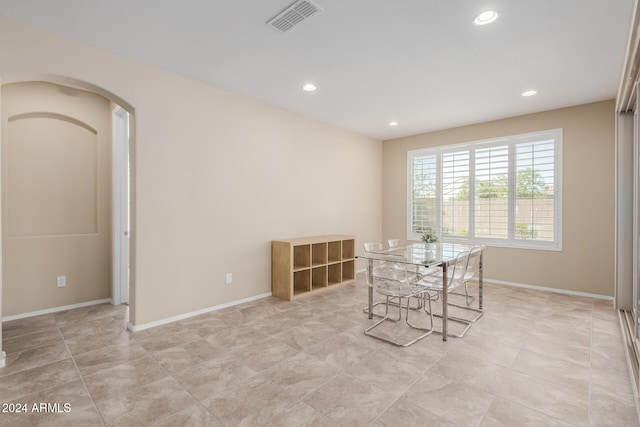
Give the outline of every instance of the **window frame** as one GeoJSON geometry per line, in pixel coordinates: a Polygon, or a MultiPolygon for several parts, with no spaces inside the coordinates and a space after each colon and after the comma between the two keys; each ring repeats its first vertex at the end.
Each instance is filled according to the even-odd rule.
{"type": "Polygon", "coordinates": [[[413,231],[413,167],[415,158],[435,155],[436,179],[436,213],[435,226],[438,234],[444,242],[475,244],[481,244],[489,246],[558,251],[562,251],[562,207],[563,203],[562,190],[562,178],[563,128],[547,130],[447,145],[411,150],[407,151],[407,183],[406,192],[407,196],[406,225],[407,240],[420,240],[420,234],[413,231]],[[554,198],[553,229],[554,241],[541,241],[521,239],[516,239],[516,177],[518,172],[516,150],[517,145],[529,141],[536,142],[545,139],[552,139],[554,148],[553,171],[553,194],[554,198]],[[507,238],[477,237],[475,227],[476,219],[475,215],[476,163],[476,150],[507,145],[508,155],[508,223],[507,238]],[[462,237],[452,236],[442,237],[443,195],[443,166],[442,155],[465,150],[468,151],[469,165],[468,187],[469,211],[468,237],[462,237]]]}

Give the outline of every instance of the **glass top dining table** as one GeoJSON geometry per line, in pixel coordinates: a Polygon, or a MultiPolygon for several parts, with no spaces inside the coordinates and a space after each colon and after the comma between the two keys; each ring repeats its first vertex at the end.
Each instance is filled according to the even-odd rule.
{"type": "MultiPolygon", "coordinates": [[[[375,261],[390,261],[425,267],[440,266],[442,269],[443,283],[447,283],[448,266],[457,258],[458,254],[477,248],[483,249],[483,246],[475,246],[453,243],[436,243],[428,244],[408,241],[399,246],[380,250],[368,251],[356,258],[367,260],[367,281],[369,282],[375,261]]],[[[442,312],[442,333],[443,341],[447,340],[448,293],[445,285],[442,292],[442,301],[443,305],[442,312]]],[[[478,301],[479,309],[483,310],[483,250],[481,250],[478,270],[478,282],[479,290],[478,301]]],[[[373,318],[373,287],[369,285],[368,306],[369,319],[373,318]]]]}

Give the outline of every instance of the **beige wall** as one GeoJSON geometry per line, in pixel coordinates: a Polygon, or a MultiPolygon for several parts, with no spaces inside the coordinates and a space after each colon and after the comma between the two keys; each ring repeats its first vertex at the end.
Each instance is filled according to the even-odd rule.
{"type": "Polygon", "coordinates": [[[613,296],[614,256],[614,143],[614,101],[601,102],[512,118],[392,140],[383,142],[383,238],[406,237],[407,205],[407,154],[408,150],[466,142],[557,128],[563,128],[563,250],[559,252],[500,248],[490,248],[486,251],[485,266],[485,278],[501,281],[610,296],[613,296]]]}
{"type": "Polygon", "coordinates": [[[0,17],[0,77],[4,83],[46,75],[66,76],[90,83],[120,97],[135,108],[135,214],[132,225],[136,245],[134,253],[135,267],[131,315],[132,324],[139,325],[196,310],[270,292],[270,240],[280,238],[335,233],[354,234],[360,242],[381,238],[382,142],[316,121],[117,55],[45,33],[0,17]],[[224,284],[226,272],[233,272],[233,284],[224,284]]]}
{"type": "Polygon", "coordinates": [[[4,132],[2,139],[2,169],[3,289],[4,315],[8,316],[78,303],[109,298],[111,278],[110,268],[111,232],[111,140],[109,101],[98,95],[45,83],[21,83],[2,86],[2,120],[4,132]],[[66,287],[56,287],[56,276],[66,276],[66,287]]]}

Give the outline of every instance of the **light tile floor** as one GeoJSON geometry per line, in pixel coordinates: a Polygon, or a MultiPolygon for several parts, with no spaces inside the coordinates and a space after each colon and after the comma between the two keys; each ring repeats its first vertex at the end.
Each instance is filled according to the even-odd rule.
{"type": "MultiPolygon", "coordinates": [[[[34,403],[70,404],[70,413],[0,413],[0,426],[64,425],[70,426],[474,426],[638,426],[617,315],[608,301],[485,284],[485,313],[464,338],[443,342],[440,335],[432,335],[405,349],[363,335],[364,328],[372,322],[361,312],[366,300],[366,286],[360,280],[291,302],[267,298],[136,333],[126,332],[127,306],[100,305],[3,323],[3,348],[7,353],[7,367],[0,369],[0,403],[26,403],[30,412],[34,403]]],[[[406,324],[387,328],[388,333],[403,333],[406,324]]]]}

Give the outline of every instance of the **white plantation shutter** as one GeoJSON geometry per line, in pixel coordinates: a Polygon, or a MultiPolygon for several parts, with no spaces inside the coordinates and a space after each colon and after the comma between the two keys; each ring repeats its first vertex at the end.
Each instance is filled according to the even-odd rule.
{"type": "Polygon", "coordinates": [[[554,130],[408,152],[408,183],[409,195],[407,239],[419,239],[424,227],[434,227],[444,241],[467,241],[493,245],[558,250],[562,247],[561,219],[562,215],[561,181],[562,129],[554,130]]]}
{"type": "Polygon", "coordinates": [[[464,189],[468,188],[470,168],[469,161],[469,150],[461,150],[442,154],[442,190],[441,194],[442,206],[442,226],[441,233],[443,236],[460,237],[466,237],[469,233],[469,208],[468,197],[464,197],[464,189]]]}
{"type": "Polygon", "coordinates": [[[474,228],[476,237],[505,239],[509,237],[509,209],[508,196],[509,148],[505,140],[498,144],[477,148],[475,152],[475,166],[474,207],[474,228]]]}

